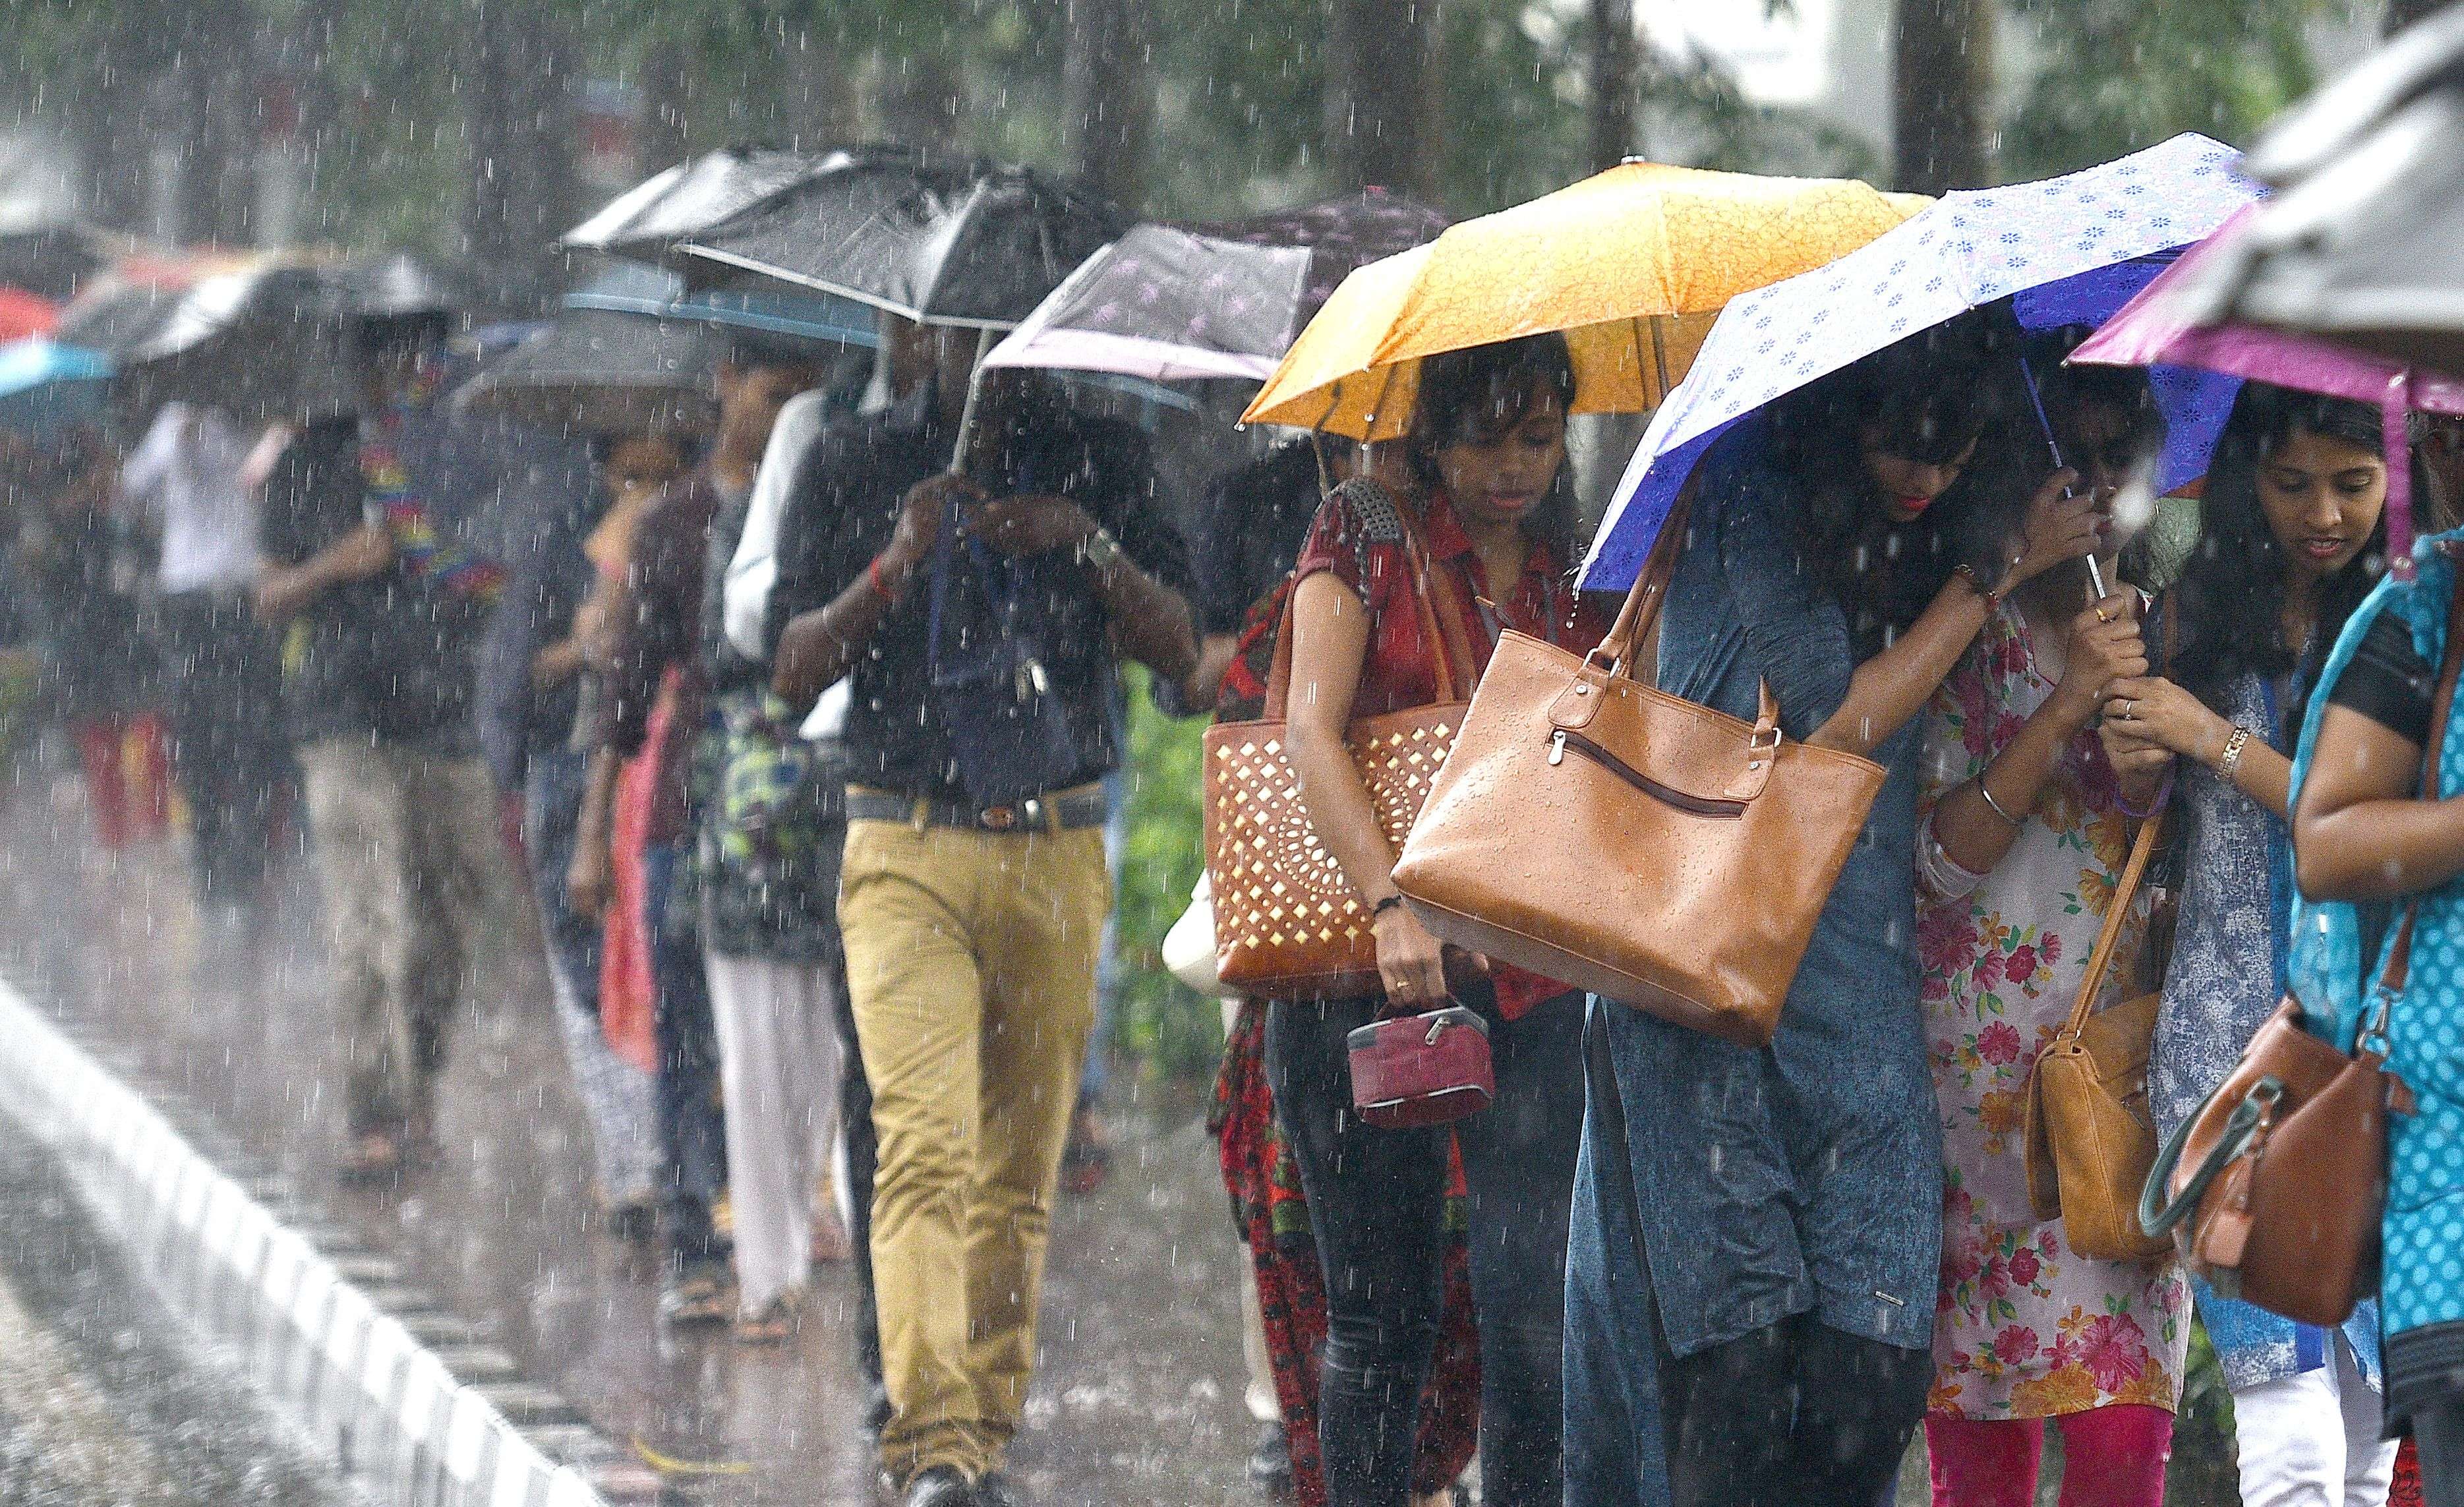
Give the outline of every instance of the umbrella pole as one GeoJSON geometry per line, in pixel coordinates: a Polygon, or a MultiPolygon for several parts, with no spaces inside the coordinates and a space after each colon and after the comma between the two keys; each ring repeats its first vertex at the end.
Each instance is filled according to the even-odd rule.
{"type": "MultiPolygon", "coordinates": [[[[2024,386],[2057,468],[2064,468],[2066,464],[2041,399],[2037,382],[2025,355],[2016,356],[2024,386]]],[[[2092,552],[2084,559],[2094,601],[2101,601],[2110,593],[2101,569],[2092,552]]],[[[2073,495],[2065,488],[2065,497],[2073,495]]]]}
{"type": "Polygon", "coordinates": [[[995,344],[993,328],[987,326],[979,330],[976,356],[970,371],[968,388],[954,450],[951,468],[954,473],[965,475],[973,443],[979,398],[984,376],[983,363],[995,344]]]}

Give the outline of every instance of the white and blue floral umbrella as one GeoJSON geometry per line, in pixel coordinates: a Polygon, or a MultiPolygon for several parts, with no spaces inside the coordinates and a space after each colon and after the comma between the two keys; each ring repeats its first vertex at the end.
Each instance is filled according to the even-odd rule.
{"type": "Polygon", "coordinates": [[[2000,299],[2079,281],[2035,299],[2041,324],[2100,321],[2160,269],[2162,255],[2205,237],[2260,191],[2234,172],[2235,150],[2201,135],[2186,134],[2118,160],[2062,177],[1981,190],[1954,191],[1874,241],[1827,265],[1740,297],[1724,309],[1685,379],[1660,409],[1617,489],[1583,571],[1586,589],[1623,589],[1631,584],[1694,464],[1722,434],[1767,405],[1907,336],[2000,299]]]}

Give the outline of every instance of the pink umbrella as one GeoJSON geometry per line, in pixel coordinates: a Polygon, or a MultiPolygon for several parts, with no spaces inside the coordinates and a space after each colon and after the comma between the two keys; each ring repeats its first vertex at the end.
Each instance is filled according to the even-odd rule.
{"type": "MultiPolygon", "coordinates": [[[[2154,279],[2068,357],[2071,362],[2121,366],[2186,366],[2305,391],[2380,405],[2383,418],[2383,443],[2389,457],[2407,454],[2406,418],[2414,410],[2464,416],[2464,381],[2440,373],[2416,369],[2319,338],[2238,323],[2204,325],[2194,322],[2205,301],[2194,292],[2203,268],[2255,212],[2245,208],[2154,279]]],[[[2389,557],[2397,574],[2409,577],[2412,530],[2409,465],[2389,464],[2387,496],[2389,557]]]]}

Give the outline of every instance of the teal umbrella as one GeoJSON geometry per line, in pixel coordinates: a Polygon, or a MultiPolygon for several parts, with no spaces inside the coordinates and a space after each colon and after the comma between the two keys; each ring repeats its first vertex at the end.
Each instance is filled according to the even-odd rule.
{"type": "Polygon", "coordinates": [[[103,409],[106,384],[114,371],[110,358],[99,351],[36,337],[0,345],[0,428],[39,435],[70,422],[99,419],[103,409]]]}

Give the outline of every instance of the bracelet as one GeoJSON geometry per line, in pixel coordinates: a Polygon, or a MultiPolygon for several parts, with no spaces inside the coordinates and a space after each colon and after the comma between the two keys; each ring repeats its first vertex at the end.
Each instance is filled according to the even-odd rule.
{"type": "Polygon", "coordinates": [[[2217,765],[2218,772],[2229,785],[2236,783],[2237,768],[2243,750],[2251,736],[2249,729],[2236,725],[2225,744],[2217,765]]]}
{"type": "Polygon", "coordinates": [[[1401,906],[1404,902],[1404,897],[1398,892],[1390,894],[1376,901],[1371,908],[1372,925],[1390,909],[1401,906]]]}
{"type": "Polygon", "coordinates": [[[1965,562],[1953,567],[1952,574],[1967,585],[1983,603],[1990,617],[1997,611],[2001,598],[2001,593],[1983,585],[1973,567],[1965,562]]]}
{"type": "Polygon", "coordinates": [[[1981,773],[1974,781],[1976,789],[1994,815],[2014,829],[2024,826],[2024,818],[2012,815],[1992,794],[1984,777],[1981,773]]]}
{"type": "Polygon", "coordinates": [[[897,600],[896,594],[887,587],[883,579],[882,559],[878,554],[867,565],[866,578],[869,587],[882,602],[885,606],[895,607],[897,600]]]}
{"type": "Polygon", "coordinates": [[[2144,821],[2155,818],[2168,803],[2173,785],[2173,773],[2169,768],[2145,809],[2133,807],[2127,799],[2117,793],[2116,806],[2125,816],[2144,821]]]}

